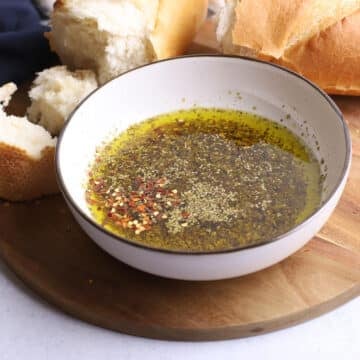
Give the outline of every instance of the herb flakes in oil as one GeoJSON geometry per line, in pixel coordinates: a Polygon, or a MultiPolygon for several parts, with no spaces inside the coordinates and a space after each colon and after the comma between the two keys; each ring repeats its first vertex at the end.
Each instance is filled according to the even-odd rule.
{"type": "Polygon", "coordinates": [[[321,180],[319,163],[299,138],[281,125],[252,114],[230,110],[197,108],[162,115],[134,125],[98,150],[90,171],[86,194],[88,205],[95,219],[110,231],[126,239],[156,248],[187,251],[214,251],[235,248],[268,240],[286,232],[310,216],[320,206],[321,180]]]}

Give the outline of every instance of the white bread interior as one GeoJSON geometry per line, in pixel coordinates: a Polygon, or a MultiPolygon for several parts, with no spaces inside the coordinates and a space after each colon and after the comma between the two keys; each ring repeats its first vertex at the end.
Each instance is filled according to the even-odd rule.
{"type": "Polygon", "coordinates": [[[221,10],[220,9],[225,5],[226,0],[209,0],[209,9],[210,9],[216,13],[221,10]]]}
{"type": "Polygon", "coordinates": [[[0,87],[0,110],[1,110],[8,105],[11,99],[12,95],[16,92],[17,88],[16,84],[12,83],[7,83],[0,87]]]}
{"type": "Polygon", "coordinates": [[[217,39],[222,45],[222,49],[225,53],[230,54],[234,51],[234,46],[232,36],[232,32],[236,17],[235,14],[235,10],[237,2],[236,0],[227,0],[223,5],[218,13],[218,22],[216,31],[216,35],[217,39]]]}
{"type": "Polygon", "coordinates": [[[73,69],[93,69],[97,75],[99,83],[102,84],[120,74],[136,67],[164,57],[179,55],[189,43],[205,17],[207,6],[207,0],[80,0],[57,0],[51,19],[52,31],[47,34],[51,47],[59,56],[63,64],[73,69]]]}
{"type": "Polygon", "coordinates": [[[38,74],[29,93],[31,104],[27,111],[29,120],[42,126],[53,135],[58,135],[62,128],[68,117],[78,104],[89,94],[97,88],[97,83],[95,73],[89,70],[78,70],[74,72],[67,70],[66,66],[57,66],[44,70],[38,74]]]}
{"type": "Polygon", "coordinates": [[[43,127],[34,124],[28,121],[27,117],[19,117],[6,114],[3,107],[9,102],[12,94],[16,89],[15,84],[8,84],[0,88],[0,194],[0,198],[15,201],[30,200],[48,194],[54,193],[58,191],[55,177],[54,164],[54,152],[56,141],[43,127]]]}
{"type": "Polygon", "coordinates": [[[1,94],[1,87],[0,91],[0,142],[23,150],[28,156],[34,159],[40,159],[42,151],[47,147],[54,147],[56,144],[56,139],[53,139],[49,132],[45,130],[42,126],[36,125],[32,123],[25,117],[19,117],[11,115],[7,115],[4,110],[3,106],[8,104],[13,93],[17,89],[15,84],[11,83],[4,85],[6,89],[11,87],[12,91],[7,93],[5,97],[1,94]]]}
{"type": "Polygon", "coordinates": [[[63,63],[73,68],[95,69],[98,75],[99,82],[103,83],[132,68],[152,61],[154,57],[149,41],[149,33],[154,23],[154,19],[147,23],[145,14],[131,1],[121,1],[75,0],[62,2],[63,6],[58,5],[52,17],[52,32],[57,35],[52,37],[52,46],[60,56],[63,63]]]}

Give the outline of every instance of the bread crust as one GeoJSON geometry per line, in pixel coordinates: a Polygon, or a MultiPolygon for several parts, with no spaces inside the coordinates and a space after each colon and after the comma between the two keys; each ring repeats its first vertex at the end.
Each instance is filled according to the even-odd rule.
{"type": "Polygon", "coordinates": [[[279,59],[284,54],[286,50],[300,42],[306,41],[316,34],[341,20],[343,18],[357,11],[360,7],[360,0],[350,0],[345,5],[343,0],[259,0],[255,1],[251,0],[242,0],[237,3],[235,10],[236,14],[236,20],[233,28],[232,35],[234,45],[243,46],[253,49],[262,55],[269,56],[279,59]]]}
{"type": "Polygon", "coordinates": [[[187,47],[191,42],[206,17],[208,2],[207,0],[160,0],[155,28],[150,37],[157,59],[163,59],[183,54],[187,47]]]}
{"type": "MultiPolygon", "coordinates": [[[[341,9],[341,3],[337,0],[330,4],[339,6],[337,13],[338,17],[326,18],[319,25],[315,33],[308,37],[299,38],[295,43],[291,44],[290,40],[295,34],[301,23],[305,26],[304,15],[311,8],[310,4],[320,4],[322,0],[298,0],[294,1],[280,0],[262,0],[256,1],[242,0],[235,7],[236,18],[230,29],[231,30],[233,47],[225,50],[230,53],[240,55],[255,57],[267,61],[273,62],[291,69],[306,77],[330,94],[349,95],[360,95],[360,2],[349,2],[347,7],[341,9]],[[343,17],[342,14],[347,13],[352,9],[351,13],[343,17]]],[[[306,16],[311,18],[311,12],[306,16]]]]}
{"type": "Polygon", "coordinates": [[[281,65],[288,67],[297,72],[310,79],[330,94],[353,95],[360,95],[360,9],[357,12],[349,16],[311,38],[310,40],[299,44],[286,51],[283,57],[277,62],[281,65]]]}
{"type": "Polygon", "coordinates": [[[20,201],[31,200],[42,196],[59,192],[56,180],[54,160],[55,147],[48,147],[43,150],[40,159],[34,159],[28,156],[24,150],[17,148],[4,143],[0,143],[0,198],[12,201],[20,201]]]}

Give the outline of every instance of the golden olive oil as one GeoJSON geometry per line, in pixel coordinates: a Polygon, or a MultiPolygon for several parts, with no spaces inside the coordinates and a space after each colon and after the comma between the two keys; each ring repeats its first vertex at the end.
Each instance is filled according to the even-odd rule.
{"type": "Polygon", "coordinates": [[[192,252],[224,250],[254,244],[271,239],[288,231],[311,215],[319,207],[321,196],[321,182],[320,165],[311,152],[299,138],[282,125],[256,115],[239,111],[207,108],[196,108],[162,115],[144,121],[130,128],[99,148],[90,170],[86,193],[89,207],[96,221],[110,231],[128,240],[157,248],[192,252]]]}

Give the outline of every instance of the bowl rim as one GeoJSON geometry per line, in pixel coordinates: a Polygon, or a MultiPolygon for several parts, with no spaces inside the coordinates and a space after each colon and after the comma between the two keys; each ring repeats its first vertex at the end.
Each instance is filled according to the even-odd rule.
{"type": "Polygon", "coordinates": [[[351,164],[352,146],[350,133],[345,121],[342,113],[336,104],[327,93],[305,77],[289,69],[279,65],[265,61],[244,56],[216,54],[195,54],[193,55],[186,55],[173,58],[165,59],[142,65],[133,69],[127,71],[101,85],[84,98],[75,108],[71,113],[58,138],[55,155],[55,168],[58,185],[62,194],[65,199],[87,224],[94,227],[106,236],[110,236],[113,240],[118,241],[133,247],[158,253],[165,253],[171,255],[184,255],[188,256],[213,255],[232,253],[268,245],[274,243],[283,239],[305,227],[317,214],[321,212],[330,201],[338,190],[348,173],[351,164]],[[164,249],[153,247],[126,239],[115,234],[104,228],[84,212],[76,202],[66,187],[60,164],[60,155],[63,139],[71,121],[80,107],[94,94],[109,83],[118,79],[127,74],[146,67],[150,67],[165,62],[181,61],[190,58],[216,58],[221,59],[226,58],[259,63],[263,65],[272,67],[278,70],[286,72],[302,81],[304,81],[317,91],[328,103],[335,112],[344,132],[346,147],[346,151],[344,165],[338,181],[333,190],[329,195],[326,201],[322,202],[318,209],[299,224],[284,233],[270,239],[261,241],[262,242],[227,249],[211,251],[191,251],[164,249]]]}

